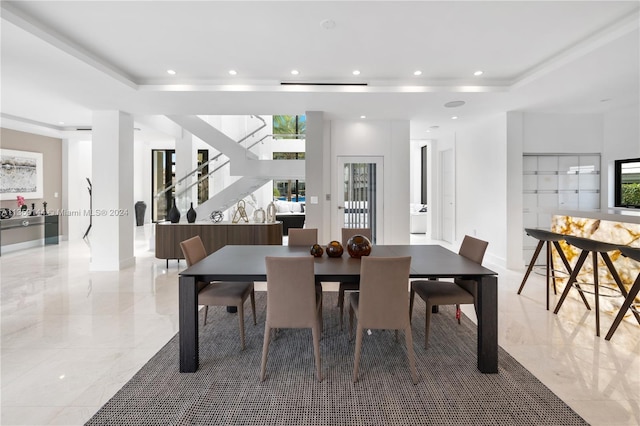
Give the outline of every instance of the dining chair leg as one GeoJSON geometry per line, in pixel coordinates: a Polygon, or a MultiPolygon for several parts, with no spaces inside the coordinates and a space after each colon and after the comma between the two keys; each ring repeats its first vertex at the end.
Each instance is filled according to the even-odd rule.
{"type": "Polygon", "coordinates": [[[398,342],[398,331],[397,329],[393,331],[396,333],[394,333],[395,337],[395,342],[398,342]]]}
{"type": "Polygon", "coordinates": [[[255,292],[252,290],[250,294],[251,304],[254,325],[258,324],[257,323],[256,318],[255,299],[255,292]]]}
{"type": "Polygon", "coordinates": [[[208,305],[205,305],[204,320],[204,325],[206,325],[207,319],[208,309],[208,305]]]}
{"type": "Polygon", "coordinates": [[[244,318],[244,305],[242,301],[237,305],[238,316],[239,318],[239,323],[241,339],[241,349],[244,350],[245,348],[245,339],[244,318]]]}
{"type": "Polygon", "coordinates": [[[353,338],[353,322],[354,310],[352,305],[350,303],[349,312],[349,340],[352,340],[353,338]]]}
{"type": "Polygon", "coordinates": [[[412,287],[410,290],[409,313],[409,320],[411,324],[412,319],[412,315],[414,302],[415,296],[415,292],[412,287]]]}
{"type": "Polygon", "coordinates": [[[337,306],[339,307],[340,321],[340,328],[342,331],[343,327],[343,322],[344,302],[345,293],[344,289],[340,288],[339,290],[337,306]]]}
{"type": "Polygon", "coordinates": [[[410,324],[404,329],[405,335],[406,347],[410,369],[414,385],[418,383],[418,378],[415,360],[415,356],[413,346],[412,334],[410,324]]]}
{"type": "Polygon", "coordinates": [[[317,380],[320,382],[322,381],[321,368],[320,345],[320,336],[321,332],[319,323],[312,328],[312,333],[314,346],[314,350],[316,369],[317,380]]]}
{"type": "Polygon", "coordinates": [[[426,350],[428,346],[428,342],[429,334],[431,317],[432,311],[431,307],[432,308],[431,304],[427,304],[426,308],[425,317],[425,336],[424,347],[426,350]]]}
{"type": "Polygon", "coordinates": [[[360,359],[361,351],[363,336],[363,328],[358,325],[357,327],[356,334],[355,357],[354,361],[353,382],[357,382],[359,365],[360,359]]]}
{"type": "Polygon", "coordinates": [[[260,380],[263,381],[265,380],[266,367],[268,352],[269,342],[270,344],[271,328],[265,323],[265,328],[263,345],[263,349],[261,365],[261,369],[260,380]]]}

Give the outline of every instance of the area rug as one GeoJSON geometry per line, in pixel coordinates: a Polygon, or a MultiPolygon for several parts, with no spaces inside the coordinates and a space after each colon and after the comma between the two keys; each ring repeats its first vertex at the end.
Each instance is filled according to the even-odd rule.
{"type": "Polygon", "coordinates": [[[344,331],[340,329],[335,292],[324,292],[324,330],[321,345],[323,382],[316,381],[311,334],[311,330],[280,330],[270,346],[266,381],[259,382],[265,314],[266,294],[257,291],[258,325],[254,326],[248,312],[246,316],[246,350],[240,350],[237,314],[230,314],[223,308],[210,308],[207,326],[200,328],[200,369],[195,373],[178,373],[178,335],[174,336],[130,381],[88,421],[87,425],[445,425],[581,425],[587,423],[500,347],[499,354],[499,374],[481,374],[476,367],[476,326],[464,315],[460,326],[456,322],[453,308],[441,307],[439,314],[432,315],[429,350],[423,349],[425,304],[417,297],[413,317],[413,335],[419,382],[416,386],[411,381],[402,332],[397,342],[393,332],[374,330],[364,338],[358,383],[352,383],[354,341],[349,340],[347,314],[344,331]]]}

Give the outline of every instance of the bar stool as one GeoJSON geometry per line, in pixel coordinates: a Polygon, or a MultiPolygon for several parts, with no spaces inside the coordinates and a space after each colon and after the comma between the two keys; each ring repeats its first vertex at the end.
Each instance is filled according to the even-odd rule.
{"type": "MultiPolygon", "coordinates": [[[[543,246],[546,241],[546,283],[547,287],[546,296],[546,309],[549,310],[549,282],[550,276],[553,280],[553,284],[554,294],[557,294],[556,287],[556,272],[562,272],[571,275],[572,269],[559,243],[565,239],[565,235],[539,229],[529,228],[525,228],[526,234],[538,240],[538,243],[518,291],[520,295],[529,276],[532,271],[543,246]],[[557,271],[552,268],[551,246],[552,242],[555,247],[567,271],[557,271]]],[[[589,310],[589,304],[582,295],[585,304],[589,310]]]]}
{"type": "MultiPolygon", "coordinates": [[[[640,310],[640,304],[634,303],[636,297],[640,290],[640,272],[627,295],[618,313],[605,338],[605,340],[610,340],[623,318],[627,311],[630,309],[637,315],[640,310]]],[[[634,248],[626,246],[620,246],[619,249],[623,255],[632,259],[640,263],[640,248],[634,248]]]]}
{"type": "MultiPolygon", "coordinates": [[[[553,314],[557,314],[565,299],[572,287],[574,287],[581,293],[595,294],[596,328],[596,335],[600,337],[599,299],[601,286],[609,292],[601,295],[604,297],[615,297],[621,294],[626,297],[627,293],[615,268],[607,252],[618,250],[620,246],[595,240],[567,235],[564,240],[569,244],[582,250],[553,314]],[[594,281],[591,283],[577,282],[577,277],[589,254],[592,254],[593,270],[593,275],[594,281]],[[609,284],[603,283],[599,283],[598,274],[598,255],[599,253],[614,279],[618,289],[609,284]],[[593,286],[593,291],[581,287],[581,285],[588,286],[593,286]]],[[[640,315],[635,315],[640,324],[640,315]]]]}

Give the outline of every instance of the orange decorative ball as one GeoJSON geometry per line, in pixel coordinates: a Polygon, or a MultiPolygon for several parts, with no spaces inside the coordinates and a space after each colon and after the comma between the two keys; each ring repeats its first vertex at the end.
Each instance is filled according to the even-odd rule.
{"type": "Polygon", "coordinates": [[[362,235],[358,234],[353,236],[348,240],[347,245],[347,250],[349,254],[352,258],[360,258],[363,256],[367,256],[371,253],[372,245],[369,239],[362,235]]]}
{"type": "Polygon", "coordinates": [[[334,258],[341,257],[344,251],[344,250],[340,242],[336,241],[331,241],[326,247],[326,252],[328,257],[332,257],[334,258]]]}
{"type": "Polygon", "coordinates": [[[318,244],[314,244],[311,246],[310,253],[315,257],[320,257],[323,255],[324,251],[322,247],[318,244]]]}

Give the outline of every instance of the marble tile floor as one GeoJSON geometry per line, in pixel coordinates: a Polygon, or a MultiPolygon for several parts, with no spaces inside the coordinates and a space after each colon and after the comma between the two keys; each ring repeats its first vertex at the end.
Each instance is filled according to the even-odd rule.
{"type": "MultiPolygon", "coordinates": [[[[90,249],[85,241],[62,242],[57,246],[38,247],[0,256],[1,367],[0,374],[0,425],[80,425],[90,418],[153,355],[178,331],[177,274],[186,264],[171,261],[167,270],[164,260],[155,259],[149,248],[151,226],[135,228],[135,267],[118,272],[89,272],[90,249]]],[[[558,315],[544,309],[544,277],[532,275],[522,295],[515,295],[524,271],[511,271],[486,263],[488,267],[499,273],[499,344],[592,425],[640,425],[640,326],[625,320],[610,342],[595,336],[594,315],[586,311],[577,299],[569,298],[558,315]]],[[[411,234],[411,244],[431,243],[421,234],[411,234]]],[[[603,337],[613,318],[603,314],[602,327],[603,337]]],[[[335,291],[338,286],[327,284],[325,291],[335,291]]],[[[465,313],[474,319],[473,309],[465,309],[465,313]]]]}

